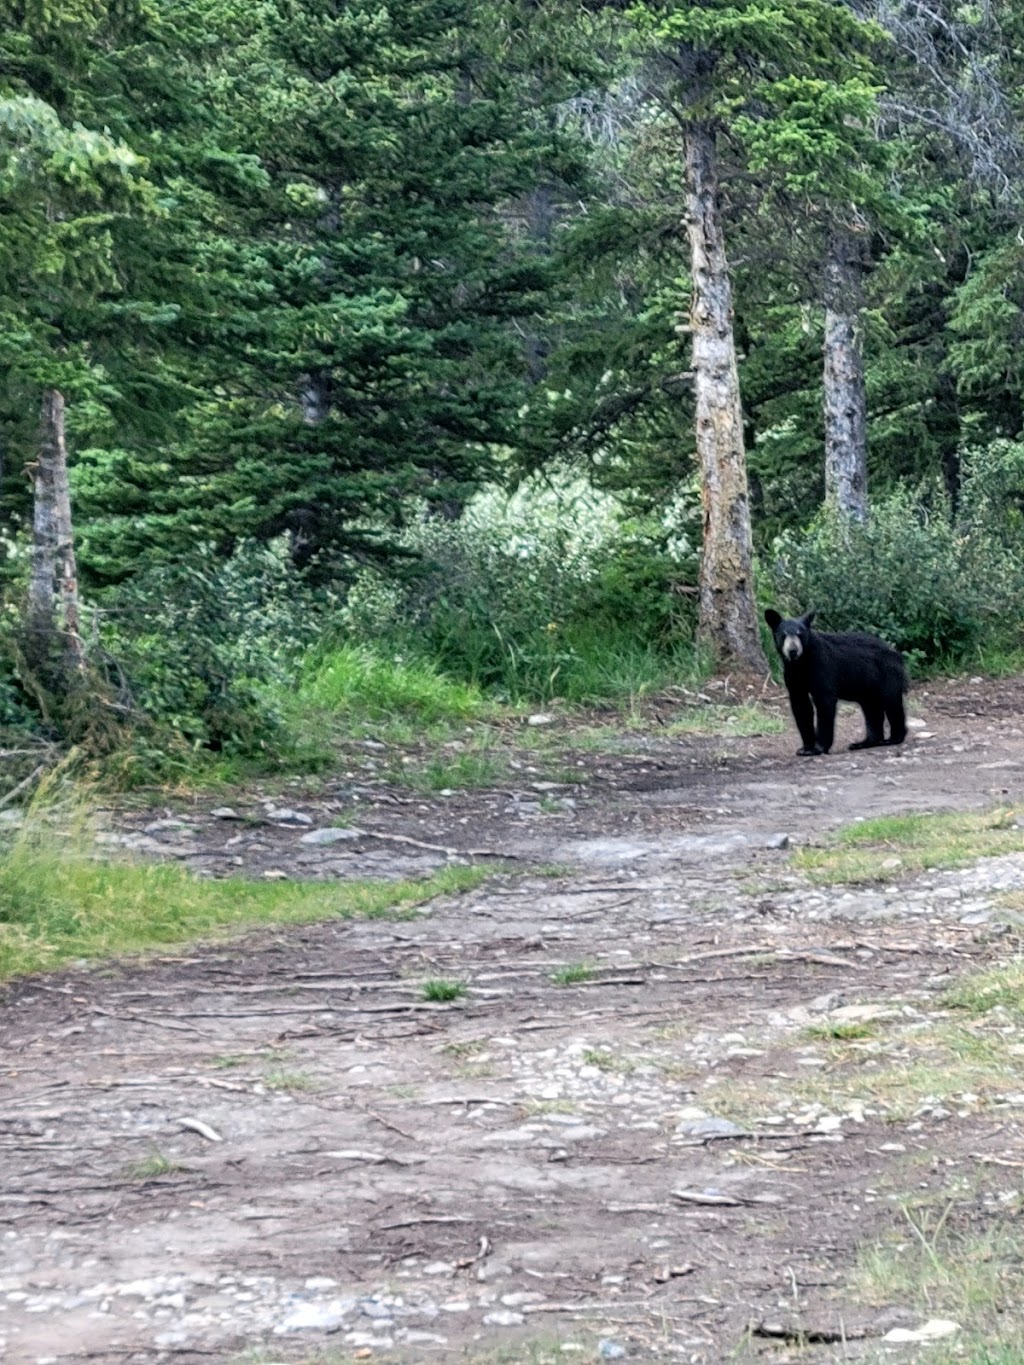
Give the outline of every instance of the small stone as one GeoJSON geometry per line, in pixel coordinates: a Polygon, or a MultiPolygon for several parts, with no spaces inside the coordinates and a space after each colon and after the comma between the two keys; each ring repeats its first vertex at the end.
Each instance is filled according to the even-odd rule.
{"type": "Polygon", "coordinates": [[[243,819],[234,808],[227,806],[223,806],[213,809],[210,813],[212,818],[233,821],[243,819]]]}
{"type": "Polygon", "coordinates": [[[768,837],[766,841],[766,847],[769,849],[785,849],[789,847],[790,843],[790,835],[783,833],[777,833],[768,837]]]}
{"type": "Polygon", "coordinates": [[[554,717],[549,714],[543,713],[537,713],[527,717],[527,724],[530,726],[544,726],[554,723],[554,717]]]}
{"type": "Polygon", "coordinates": [[[882,1337],[883,1341],[906,1343],[912,1343],[932,1341],[953,1335],[960,1330],[960,1325],[950,1320],[931,1319],[917,1329],[894,1328],[882,1337]]]}
{"type": "Polygon", "coordinates": [[[892,1018],[895,1012],[890,1006],[878,1004],[845,1005],[833,1011],[829,1017],[832,1022],[846,1024],[865,1023],[881,1019],[892,1018]]]}
{"type": "Polygon", "coordinates": [[[704,1119],[685,1121],[677,1125],[675,1132],[676,1137],[692,1139],[696,1141],[717,1137],[739,1136],[748,1131],[728,1119],[709,1117],[704,1119]]]}
{"type": "Polygon", "coordinates": [[[484,1324],[505,1327],[519,1325],[524,1322],[524,1315],[515,1311],[503,1310],[497,1310],[486,1315],[483,1320],[484,1324]]]}
{"type": "Polygon", "coordinates": [[[311,1291],[325,1291],[336,1287],[339,1282],[329,1277],[310,1277],[304,1283],[304,1288],[311,1291]]]}
{"type": "Polygon", "coordinates": [[[330,1333],[339,1330],[344,1318],[354,1307],[354,1300],[337,1299],[322,1303],[311,1303],[301,1304],[292,1309],[273,1329],[275,1334],[282,1335],[292,1332],[307,1330],[318,1330],[330,1333]]]}
{"type": "Polygon", "coordinates": [[[390,1319],[392,1315],[391,1310],[388,1306],[373,1299],[363,1301],[360,1305],[360,1309],[363,1315],[372,1319],[390,1319]]]}
{"type": "Polygon", "coordinates": [[[358,840],[361,836],[361,832],[354,829],[335,827],[313,829],[300,837],[299,843],[309,845],[330,845],[338,842],[358,840]]]}
{"type": "Polygon", "coordinates": [[[268,817],[278,824],[303,825],[313,825],[312,817],[302,812],[288,808],[273,808],[268,811],[268,817]]]}
{"type": "Polygon", "coordinates": [[[269,880],[286,880],[288,875],[284,870],[278,869],[265,869],[262,874],[263,878],[269,880]]]}
{"type": "Polygon", "coordinates": [[[598,1344],[598,1351],[602,1359],[621,1359],[625,1358],[627,1353],[625,1348],[621,1344],[609,1339],[601,1339],[598,1344]]]}

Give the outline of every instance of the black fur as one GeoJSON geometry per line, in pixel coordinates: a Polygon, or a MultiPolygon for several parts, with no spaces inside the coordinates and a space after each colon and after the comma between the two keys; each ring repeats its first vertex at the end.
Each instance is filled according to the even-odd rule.
{"type": "Polygon", "coordinates": [[[833,744],[836,707],[839,700],[858,703],[865,716],[866,738],[849,746],[853,750],[884,745],[899,745],[907,736],[903,697],[908,685],[903,656],[879,638],[862,632],[830,633],[812,631],[813,611],[799,618],[784,619],[771,608],[764,613],[782,660],[792,711],[803,742],[799,755],[812,756],[829,752],[833,744]],[[889,719],[889,738],[884,737],[884,719],[889,719]]]}

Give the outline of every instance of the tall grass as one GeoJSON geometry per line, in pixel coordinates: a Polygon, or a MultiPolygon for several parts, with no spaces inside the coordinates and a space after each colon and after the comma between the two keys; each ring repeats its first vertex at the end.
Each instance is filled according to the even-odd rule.
{"type": "Polygon", "coordinates": [[[300,696],[305,705],[327,711],[335,715],[365,719],[389,720],[397,716],[410,718],[426,724],[438,721],[481,718],[491,709],[477,686],[470,682],[453,680],[427,659],[404,660],[374,653],[368,646],[345,645],[333,650],[317,662],[300,685],[300,696]]]}
{"type": "Polygon", "coordinates": [[[56,967],[72,959],[105,957],[215,935],[265,923],[300,923],[326,919],[383,916],[402,912],[437,895],[474,887],[487,875],[483,869],[451,866],[421,881],[304,883],[284,881],[262,882],[236,877],[216,881],[202,879],[174,865],[107,861],[88,856],[83,838],[68,852],[57,847],[52,834],[22,836],[0,859],[0,979],[56,967]]]}

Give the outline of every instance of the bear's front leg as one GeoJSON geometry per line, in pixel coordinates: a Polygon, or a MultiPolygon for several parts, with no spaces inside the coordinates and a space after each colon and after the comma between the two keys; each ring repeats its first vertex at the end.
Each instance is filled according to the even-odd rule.
{"type": "Polygon", "coordinates": [[[822,751],[815,739],[814,712],[810,697],[806,692],[789,689],[791,709],[804,745],[797,751],[798,756],[818,756],[822,751]]]}
{"type": "Polygon", "coordinates": [[[817,711],[817,731],[816,740],[821,753],[829,753],[833,744],[836,712],[836,699],[831,696],[819,696],[814,699],[817,711]]]}

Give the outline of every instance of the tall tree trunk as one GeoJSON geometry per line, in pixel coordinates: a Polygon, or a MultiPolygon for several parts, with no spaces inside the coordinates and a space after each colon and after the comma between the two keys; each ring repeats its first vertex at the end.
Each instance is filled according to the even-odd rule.
{"type": "Polygon", "coordinates": [[[80,670],[84,665],[84,652],[80,630],[78,592],[66,451],[64,397],[58,390],[50,389],[43,394],[39,451],[34,470],[33,545],[27,609],[28,634],[33,665],[80,670]]]}
{"type": "Polygon", "coordinates": [[[768,671],[760,640],[753,592],[751,523],[733,323],[732,293],[718,199],[714,125],[697,120],[688,126],[685,139],[687,222],[691,253],[692,296],[691,305],[692,355],[696,412],[696,445],[702,473],[703,545],[699,583],[699,639],[712,650],[720,665],[768,671]]]}
{"type": "Polygon", "coordinates": [[[825,267],[824,291],[825,311],[824,356],[825,483],[826,497],[843,515],[863,521],[867,515],[866,399],[863,348],[864,275],[867,263],[863,238],[844,227],[834,227],[829,235],[825,267]]]}

